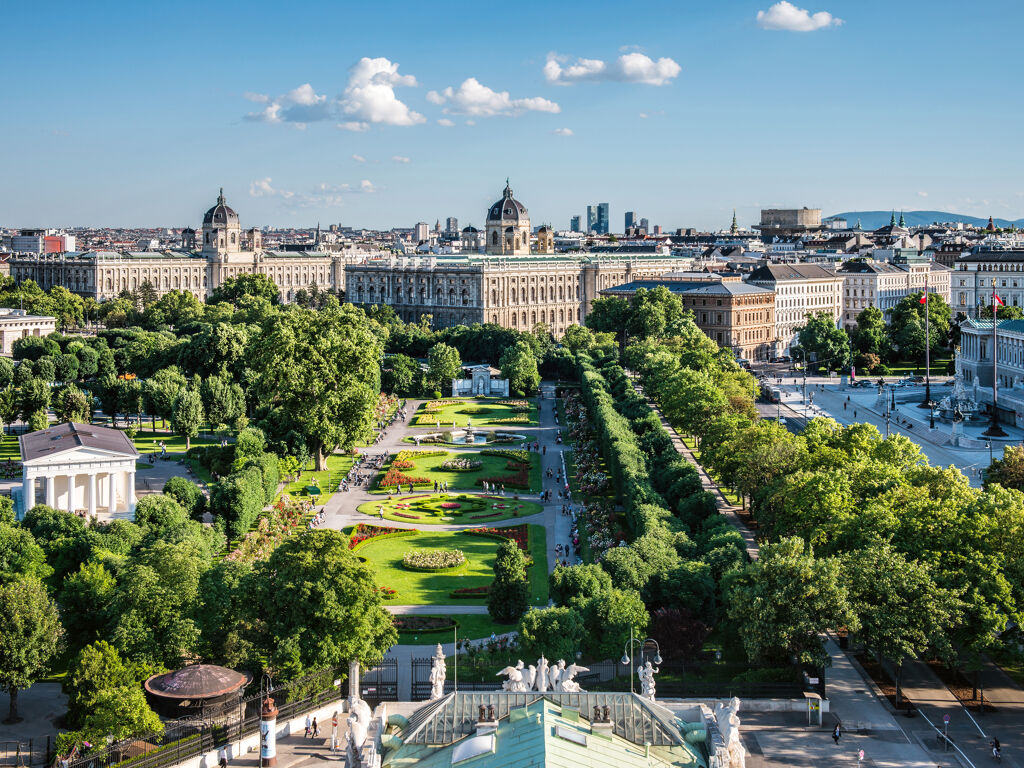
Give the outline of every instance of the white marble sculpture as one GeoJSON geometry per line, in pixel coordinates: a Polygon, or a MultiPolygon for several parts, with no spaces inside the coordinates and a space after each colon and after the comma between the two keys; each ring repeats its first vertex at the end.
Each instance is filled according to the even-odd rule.
{"type": "Polygon", "coordinates": [[[654,675],[661,670],[653,666],[650,661],[646,661],[644,664],[638,667],[637,672],[641,685],[641,696],[654,701],[656,689],[654,675]]]}
{"type": "Polygon", "coordinates": [[[437,644],[436,651],[432,661],[432,666],[429,678],[431,685],[431,691],[430,700],[435,700],[440,699],[443,695],[446,676],[446,666],[444,653],[441,644],[437,644]]]}
{"type": "Polygon", "coordinates": [[[560,660],[551,666],[549,673],[549,686],[552,691],[560,691],[560,678],[565,669],[565,660],[560,660]]]}
{"type": "Polygon", "coordinates": [[[502,690],[516,692],[524,690],[523,685],[523,675],[524,663],[520,659],[515,667],[509,666],[504,668],[496,674],[506,676],[506,680],[502,684],[502,690]]]}
{"type": "Polygon", "coordinates": [[[547,659],[543,656],[537,661],[536,676],[536,690],[543,692],[547,690],[549,686],[549,667],[547,659]]]}
{"type": "MultiPolygon", "coordinates": [[[[578,683],[573,678],[580,672],[585,672],[590,670],[588,668],[574,664],[570,664],[560,676],[559,683],[559,690],[563,692],[581,692],[582,690],[578,683]]],[[[560,661],[560,664],[565,663],[560,661]]]]}
{"type": "Polygon", "coordinates": [[[728,763],[722,763],[729,768],[745,768],[745,751],[740,738],[740,720],[738,714],[740,707],[740,699],[734,696],[727,704],[719,702],[715,708],[716,719],[728,756],[728,763]]]}

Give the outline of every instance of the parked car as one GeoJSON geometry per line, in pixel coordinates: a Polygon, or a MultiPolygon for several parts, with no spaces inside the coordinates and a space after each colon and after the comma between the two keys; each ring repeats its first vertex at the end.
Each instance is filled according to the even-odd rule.
{"type": "Polygon", "coordinates": [[[860,388],[867,388],[876,386],[874,382],[866,379],[862,379],[855,382],[852,386],[860,388]]]}

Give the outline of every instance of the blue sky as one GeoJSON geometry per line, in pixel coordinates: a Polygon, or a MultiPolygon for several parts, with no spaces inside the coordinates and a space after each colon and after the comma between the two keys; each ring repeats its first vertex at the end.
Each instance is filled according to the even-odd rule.
{"type": "Polygon", "coordinates": [[[860,0],[673,2],[373,2],[121,2],[4,4],[5,51],[0,87],[7,113],[0,123],[4,183],[0,185],[0,224],[12,226],[136,225],[195,226],[222,186],[245,226],[334,224],[377,227],[407,226],[452,215],[478,226],[508,177],[535,221],[563,227],[589,203],[608,201],[615,230],[627,209],[666,227],[726,227],[735,207],[743,224],[754,223],[760,206],[819,206],[827,213],[855,209],[922,208],[1014,218],[1024,215],[1019,39],[1024,6],[1006,1],[860,0]]]}

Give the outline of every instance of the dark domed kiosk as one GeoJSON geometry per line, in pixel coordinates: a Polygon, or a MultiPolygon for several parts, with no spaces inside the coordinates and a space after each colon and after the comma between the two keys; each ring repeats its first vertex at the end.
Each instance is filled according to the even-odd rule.
{"type": "Polygon", "coordinates": [[[163,716],[177,718],[200,714],[212,714],[226,707],[237,704],[238,696],[251,679],[249,675],[216,665],[196,664],[171,672],[154,675],[145,681],[144,686],[154,709],[163,716]]]}

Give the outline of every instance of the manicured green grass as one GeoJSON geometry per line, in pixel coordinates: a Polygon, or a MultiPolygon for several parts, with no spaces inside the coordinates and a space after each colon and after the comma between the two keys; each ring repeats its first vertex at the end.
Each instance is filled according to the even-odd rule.
{"type": "Polygon", "coordinates": [[[396,495],[392,498],[366,502],[358,507],[359,512],[379,519],[378,510],[383,506],[385,520],[421,524],[439,524],[460,523],[487,526],[499,521],[536,514],[542,511],[541,504],[525,500],[515,500],[510,497],[458,494],[426,494],[396,495]],[[461,503],[462,508],[453,510],[440,508],[442,502],[461,503]]]}
{"type": "Polygon", "coordinates": [[[319,487],[322,493],[318,498],[317,504],[325,504],[328,500],[337,490],[338,486],[355,461],[355,457],[348,455],[333,454],[327,457],[325,471],[316,472],[311,469],[316,465],[311,461],[300,477],[293,481],[286,483],[280,495],[287,494],[293,498],[303,498],[307,496],[305,488],[311,486],[319,487]]]}
{"type": "Polygon", "coordinates": [[[150,463],[142,462],[136,462],[136,469],[139,470],[152,469],[154,465],[150,463]]]}
{"type": "MultiPolygon", "coordinates": [[[[448,594],[456,588],[486,586],[492,582],[495,554],[500,542],[494,539],[449,532],[420,531],[411,536],[382,537],[367,543],[355,550],[355,554],[366,559],[380,586],[397,590],[398,595],[393,604],[484,605],[486,600],[453,598],[448,594]],[[456,570],[442,573],[411,571],[402,566],[403,554],[414,549],[460,549],[464,554],[467,562],[456,570]]],[[[548,588],[545,529],[541,526],[530,525],[530,552],[535,562],[527,569],[531,583],[531,605],[540,606],[548,601],[548,588]]]]}
{"type": "MultiPolygon", "coordinates": [[[[486,614],[453,614],[444,617],[454,619],[458,625],[458,639],[479,639],[514,631],[518,625],[509,625],[497,624],[486,614]]],[[[398,644],[416,644],[420,645],[453,642],[455,633],[449,632],[432,632],[420,634],[413,632],[399,632],[398,644]]]]}
{"type": "Polygon", "coordinates": [[[204,467],[196,460],[188,460],[187,458],[186,462],[191,469],[194,475],[200,480],[208,485],[214,482],[210,471],[204,467]]]}
{"type": "MultiPolygon", "coordinates": [[[[412,426],[437,428],[440,421],[440,428],[465,427],[471,418],[474,426],[513,430],[518,427],[538,424],[537,408],[535,400],[528,400],[530,412],[517,412],[512,406],[498,405],[499,399],[476,400],[470,398],[428,413],[427,403],[421,404],[412,421],[412,426]],[[521,416],[526,415],[530,421],[521,423],[495,423],[496,420],[521,416]],[[480,409],[484,413],[475,413],[480,409]]],[[[514,400],[520,398],[508,398],[514,400]]]]}
{"type": "MultiPolygon", "coordinates": [[[[510,459],[503,457],[486,455],[475,452],[446,452],[442,454],[413,459],[414,468],[400,470],[406,475],[412,477],[424,477],[428,479],[428,484],[419,486],[420,488],[433,487],[434,482],[447,482],[451,490],[482,490],[482,486],[476,481],[481,478],[507,476],[515,472],[505,468],[510,459]],[[439,469],[440,465],[452,458],[462,458],[483,462],[481,468],[473,471],[451,472],[439,469]]],[[[541,490],[541,478],[540,457],[535,453],[531,453],[531,465],[529,473],[530,489],[517,489],[506,486],[506,497],[515,494],[541,490]]],[[[375,485],[387,470],[386,465],[375,480],[375,485]]],[[[374,488],[374,493],[388,492],[388,489],[374,488]]]]}
{"type": "Polygon", "coordinates": [[[12,460],[16,462],[21,460],[18,435],[4,435],[2,441],[0,441],[0,461],[12,460]]]}
{"type": "MultiPolygon", "coordinates": [[[[159,453],[161,440],[165,443],[168,453],[184,453],[186,449],[184,437],[166,432],[144,430],[137,433],[133,443],[140,453],[159,453]]],[[[191,439],[191,446],[217,444],[219,442],[216,438],[204,437],[196,437],[191,439]]]]}

